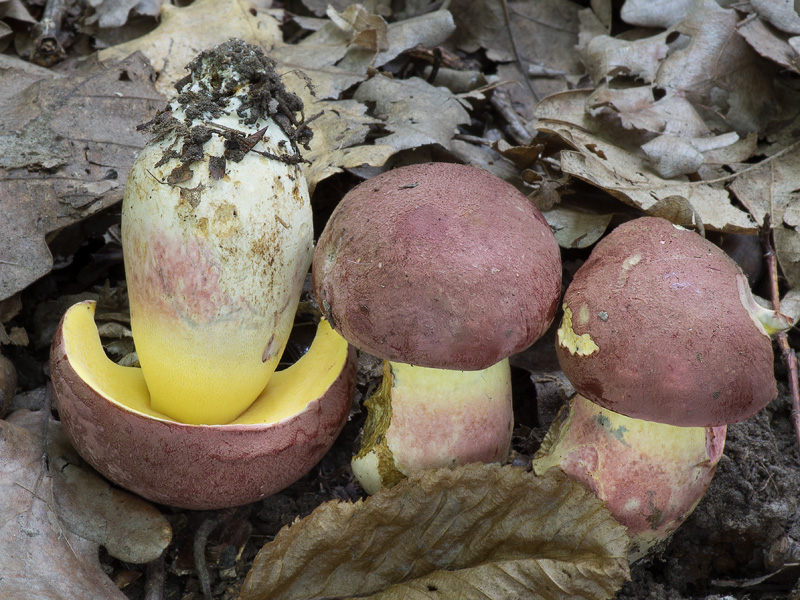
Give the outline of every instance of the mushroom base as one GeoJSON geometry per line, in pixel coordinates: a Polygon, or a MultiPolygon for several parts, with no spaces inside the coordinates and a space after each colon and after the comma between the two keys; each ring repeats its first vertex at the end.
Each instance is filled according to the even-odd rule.
{"type": "Polygon", "coordinates": [[[507,359],[486,369],[477,371],[456,371],[419,367],[397,362],[384,361],[384,378],[380,388],[366,403],[369,412],[362,436],[362,449],[352,462],[353,471],[364,489],[371,494],[385,487],[390,487],[409,474],[422,470],[461,465],[473,462],[503,462],[508,455],[513,427],[513,418],[510,369],[507,359]]]}
{"type": "Polygon", "coordinates": [[[726,427],[680,427],[634,419],[607,410],[579,395],[571,401],[568,410],[563,410],[550,429],[533,461],[533,470],[538,475],[557,465],[572,478],[582,482],[604,500],[613,516],[628,528],[632,541],[629,557],[631,561],[637,560],[656,544],[665,539],[685,521],[702,498],[713,476],[724,447],[726,427]]]}

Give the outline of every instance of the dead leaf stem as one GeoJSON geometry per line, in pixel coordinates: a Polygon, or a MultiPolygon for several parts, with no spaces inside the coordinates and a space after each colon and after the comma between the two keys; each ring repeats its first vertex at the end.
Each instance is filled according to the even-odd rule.
{"type": "MultiPolygon", "coordinates": [[[[788,370],[788,381],[791,399],[791,416],[798,443],[800,446],[800,385],[798,381],[798,363],[796,353],[789,344],[786,332],[779,332],[775,337],[782,356],[788,370]]],[[[780,295],[778,283],[778,268],[776,251],[772,236],[773,229],[771,214],[766,214],[761,236],[764,249],[768,272],[772,305],[774,310],[780,311],[780,295]]]]}

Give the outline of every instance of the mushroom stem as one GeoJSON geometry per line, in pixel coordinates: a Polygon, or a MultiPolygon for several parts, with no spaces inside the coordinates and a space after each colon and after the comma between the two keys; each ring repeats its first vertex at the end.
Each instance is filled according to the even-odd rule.
{"type": "Polygon", "coordinates": [[[533,471],[538,475],[557,465],[570,477],[583,483],[605,501],[613,516],[628,529],[632,542],[628,556],[631,561],[640,559],[657,543],[669,537],[688,517],[702,498],[713,476],[724,447],[726,426],[710,427],[682,427],[630,418],[605,409],[578,394],[561,412],[551,427],[532,463],[533,471]]]}
{"type": "Polygon", "coordinates": [[[422,367],[391,361],[384,361],[384,376],[381,386],[365,404],[369,412],[362,436],[362,448],[352,462],[353,471],[364,489],[371,494],[384,487],[390,487],[412,472],[475,462],[503,462],[508,455],[513,427],[512,397],[509,361],[505,359],[484,370],[460,371],[422,367]]]}

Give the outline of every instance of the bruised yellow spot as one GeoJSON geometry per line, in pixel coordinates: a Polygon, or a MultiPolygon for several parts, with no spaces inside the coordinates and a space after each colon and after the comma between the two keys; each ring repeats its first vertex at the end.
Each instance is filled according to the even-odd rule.
{"type": "MultiPolygon", "coordinates": [[[[347,361],[348,347],[346,341],[323,320],[319,324],[316,336],[308,352],[289,368],[275,373],[266,387],[246,411],[231,423],[236,425],[273,423],[301,412],[309,403],[323,395],[337,379],[347,361]]],[[[160,420],[178,422],[153,409],[150,403],[150,395],[140,368],[120,366],[109,359],[104,352],[94,320],[95,302],[81,302],[71,307],[64,317],[63,333],[67,359],[78,376],[99,394],[109,401],[132,411],[160,420]]]]}
{"type": "Polygon", "coordinates": [[[559,344],[568,350],[571,354],[581,356],[588,356],[600,350],[598,345],[593,341],[588,333],[577,335],[572,328],[572,311],[565,303],[563,306],[564,313],[561,324],[557,331],[557,336],[559,344]]]}

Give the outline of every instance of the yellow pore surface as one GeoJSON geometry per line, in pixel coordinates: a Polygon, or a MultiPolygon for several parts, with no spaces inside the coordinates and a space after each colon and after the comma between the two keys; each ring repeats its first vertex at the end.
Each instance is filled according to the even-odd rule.
{"type": "MultiPolygon", "coordinates": [[[[273,375],[267,386],[249,407],[229,424],[265,424],[277,422],[300,412],[312,401],[322,396],[339,376],[347,360],[348,349],[346,341],[334,331],[326,321],[321,321],[317,334],[308,352],[292,366],[273,375]]],[[[160,420],[178,422],[151,408],[149,392],[140,368],[119,366],[107,357],[103,349],[94,320],[95,302],[82,302],[71,307],[66,313],[63,324],[63,336],[67,360],[79,378],[97,393],[112,403],[141,414],[160,420]]],[[[181,389],[176,389],[175,396],[181,396],[181,389]]],[[[187,398],[178,398],[186,404],[187,398]]],[[[224,423],[208,423],[217,426],[224,423]]]]}

